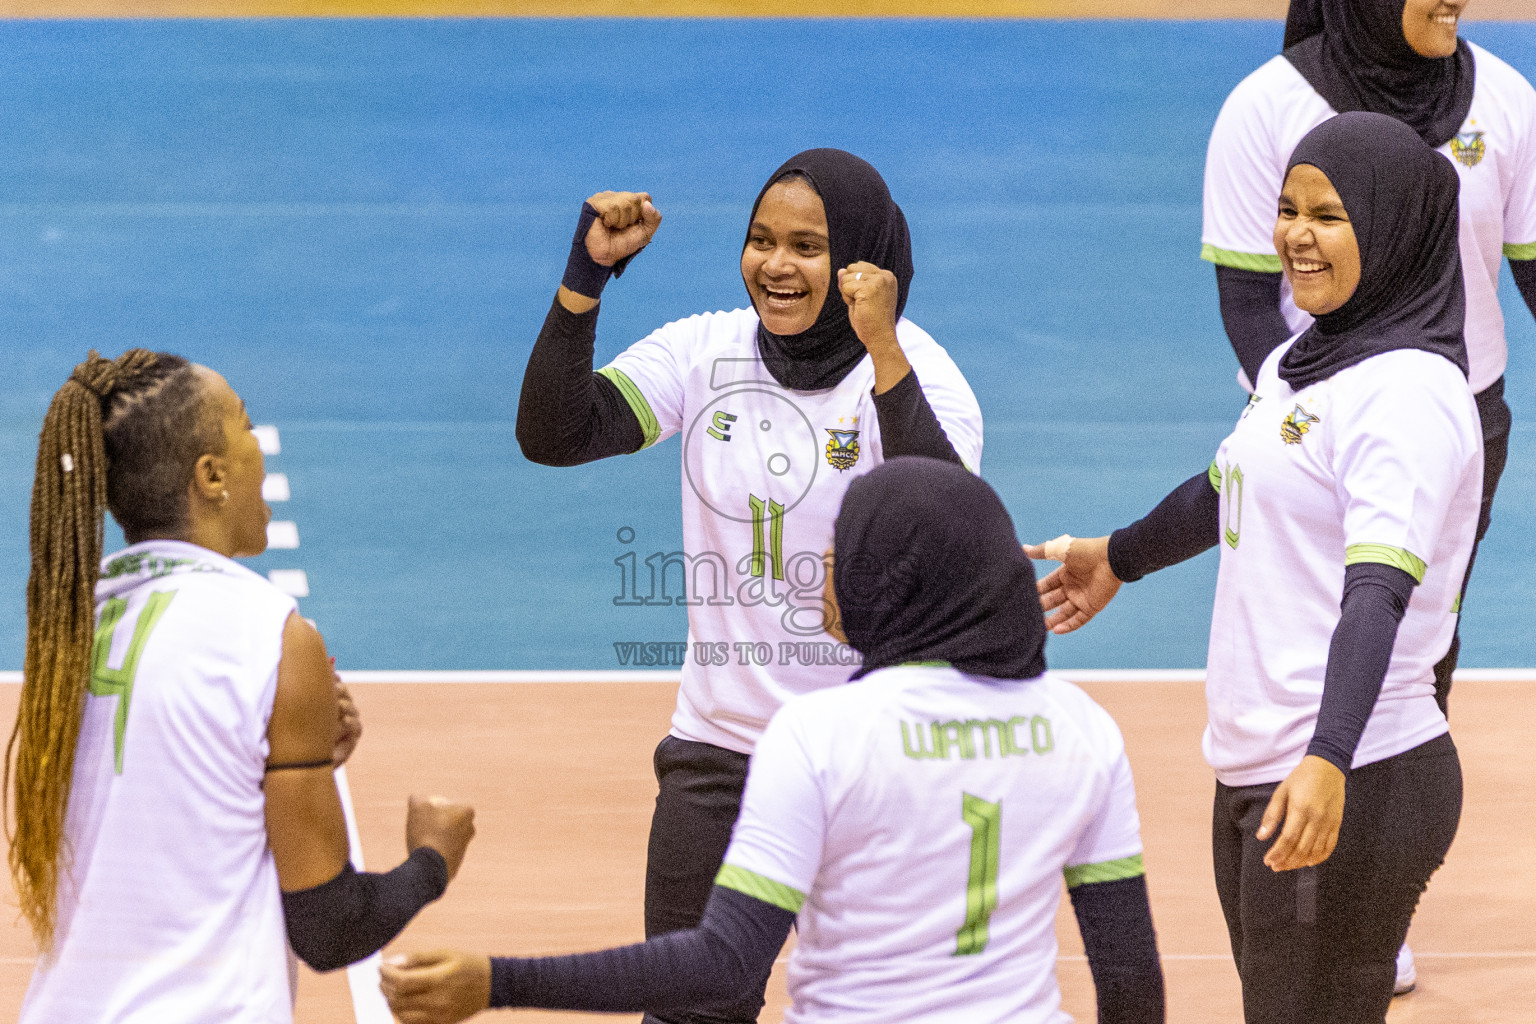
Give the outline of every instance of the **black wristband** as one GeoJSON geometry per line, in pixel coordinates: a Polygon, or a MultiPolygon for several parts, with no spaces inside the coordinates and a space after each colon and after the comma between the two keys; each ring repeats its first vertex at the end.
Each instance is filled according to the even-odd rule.
{"type": "Polygon", "coordinates": [[[588,298],[598,299],[609,278],[621,276],[634,254],[617,261],[613,266],[605,266],[593,260],[586,246],[586,237],[591,227],[599,216],[599,212],[589,203],[584,201],[561,284],[571,291],[588,298]]]}

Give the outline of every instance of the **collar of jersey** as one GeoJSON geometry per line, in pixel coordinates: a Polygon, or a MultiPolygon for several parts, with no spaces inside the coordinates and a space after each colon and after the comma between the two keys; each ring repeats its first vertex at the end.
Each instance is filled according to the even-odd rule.
{"type": "Polygon", "coordinates": [[[180,573],[203,572],[260,577],[232,560],[200,546],[186,542],[167,539],[154,539],[134,544],[103,559],[100,577],[101,583],[113,583],[118,586],[129,577],[133,577],[136,583],[180,573]]]}

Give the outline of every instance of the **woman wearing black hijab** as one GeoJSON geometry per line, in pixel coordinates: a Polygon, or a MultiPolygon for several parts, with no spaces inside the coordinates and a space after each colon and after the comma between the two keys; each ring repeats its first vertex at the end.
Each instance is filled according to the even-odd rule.
{"type": "MultiPolygon", "coordinates": [[[[1461,181],[1459,243],[1463,262],[1470,383],[1477,397],[1486,461],[1478,539],[1489,529],[1493,498],[1506,461],[1511,415],[1503,396],[1507,354],[1503,316],[1496,292],[1505,256],[1526,305],[1536,314],[1536,90],[1513,68],[1487,51],[1457,37],[1457,22],[1468,0],[1292,0],[1281,54],[1253,73],[1230,94],[1214,127],[1207,156],[1202,257],[1215,264],[1223,323],[1249,386],[1267,354],[1310,324],[1311,318],[1294,300],[1267,241],[1286,160],[1301,136],[1337,112],[1370,111],[1398,118],[1452,161],[1461,181]]],[[[1459,648],[1457,638],[1436,670],[1438,699],[1445,710],[1459,648]]]]}
{"type": "Polygon", "coordinates": [[[1001,501],[988,485],[953,462],[900,457],[851,482],[835,522],[835,568],[827,601],[863,662],[850,683],[795,698],[777,712],[755,753],[739,822],[700,926],[605,952],[538,959],[491,958],[459,953],[430,953],[384,967],[384,990],[404,1024],[449,1024],[487,1006],[660,1012],[730,997],[769,968],[795,922],[800,936],[789,964],[790,1024],[958,1021],[1061,1024],[1054,921],[1065,876],[1094,977],[1100,1024],[1160,1024],[1164,1019],[1163,984],[1143,871],[1134,788],[1119,728],[1082,690],[1045,672],[1045,628],[1032,572],[1001,501]]]}
{"type": "MultiPolygon", "coordinates": [[[[797,155],[772,173],[752,206],[739,265],[751,305],[665,324],[596,372],[592,368],[600,289],[653,237],[661,218],[646,193],[599,193],[584,205],[561,286],[530,357],[517,416],[517,437],[526,457],[546,465],[571,466],[648,447],[674,433],[683,434],[683,576],[689,615],[688,655],[671,730],[655,751],[659,791],[650,837],[646,887],[646,935],[658,935],[698,925],[736,819],[749,756],[769,719],[788,697],[844,681],[858,654],[822,636],[822,553],[831,545],[833,520],[849,481],[896,455],[926,455],[979,468],[982,431],[977,401],[947,352],[902,314],[914,273],[906,219],[873,166],[841,150],[815,149],[797,155]]],[[[739,1022],[756,1020],[767,971],[729,1005],[653,1018],[673,1022],[739,1022]]]]}
{"type": "Polygon", "coordinates": [[[1297,302],[1316,319],[1298,338],[1267,356],[1256,374],[1255,394],[1210,467],[1174,491],[1146,518],[1106,538],[1058,540],[1047,547],[1065,563],[1040,584],[1056,632],[1075,630],[1105,606],[1122,584],[1216,546],[1222,551],[1207,665],[1208,726],[1202,746],[1217,776],[1212,836],[1217,885],[1242,983],[1246,1021],[1381,1024],[1394,991],[1395,959],[1419,896],[1450,846],[1460,814],[1461,773],[1444,714],[1435,700],[1434,666],[1452,642],[1457,601],[1474,540],[1481,494],[1481,440],[1463,340],[1463,282],[1457,240],[1458,176],[1447,161],[1395,118],[1356,111],[1326,121],[1303,138],[1288,162],[1272,239],[1297,302]]]}

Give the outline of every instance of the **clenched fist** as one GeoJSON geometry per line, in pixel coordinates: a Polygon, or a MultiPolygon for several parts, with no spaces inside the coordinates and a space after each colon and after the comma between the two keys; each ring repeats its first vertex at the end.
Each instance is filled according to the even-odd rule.
{"type": "Polygon", "coordinates": [[[897,345],[895,327],[899,288],[895,275],[870,263],[860,261],[838,271],[838,287],[849,309],[849,318],[856,334],[872,354],[882,347],[897,345]]]}
{"type": "Polygon", "coordinates": [[[463,860],[467,846],[475,833],[473,808],[468,804],[449,800],[439,796],[427,797],[413,795],[409,797],[406,827],[406,845],[409,853],[422,846],[430,846],[441,854],[446,862],[450,881],[454,878],[463,860]]]}
{"type": "Polygon", "coordinates": [[[603,191],[586,200],[599,214],[587,232],[586,245],[592,260],[604,266],[610,266],[637,252],[651,241],[663,217],[653,204],[649,193],[603,191]]]}

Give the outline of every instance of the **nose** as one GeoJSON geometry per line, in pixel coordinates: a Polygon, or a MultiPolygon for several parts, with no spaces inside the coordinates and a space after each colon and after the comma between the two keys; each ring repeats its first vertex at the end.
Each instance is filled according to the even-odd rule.
{"type": "Polygon", "coordinates": [[[790,254],[784,246],[775,246],[764,263],[764,268],[767,273],[776,277],[785,275],[793,272],[793,267],[789,258],[790,254]]]}

